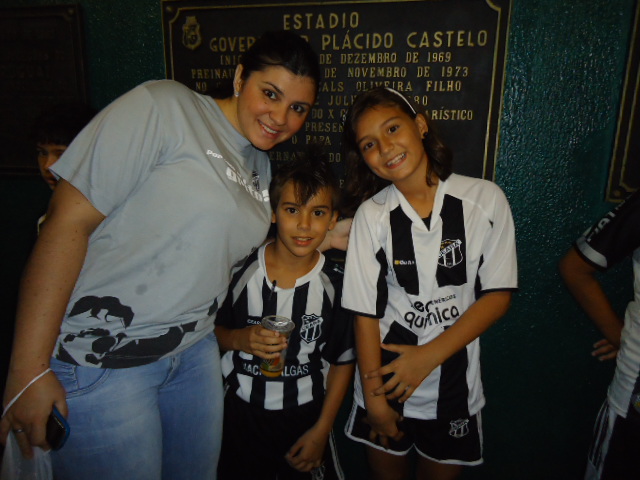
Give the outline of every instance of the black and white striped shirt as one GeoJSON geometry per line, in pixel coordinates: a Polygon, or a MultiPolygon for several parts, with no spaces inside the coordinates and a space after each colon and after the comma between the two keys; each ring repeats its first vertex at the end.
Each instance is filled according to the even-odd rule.
{"type": "Polygon", "coordinates": [[[262,316],[278,314],[290,318],[295,322],[295,328],[290,336],[283,375],[273,378],[262,375],[259,368],[261,359],[241,351],[226,352],[222,359],[222,369],[227,385],[241,399],[269,410],[287,409],[314,401],[321,401],[324,397],[324,380],[330,364],[346,364],[355,362],[352,315],[341,307],[340,300],[343,273],[341,268],[327,261],[322,253],[315,267],[307,274],[297,280],[294,288],[289,289],[275,288],[269,283],[266,271],[263,246],[252,254],[233,277],[227,297],[217,316],[216,324],[229,328],[241,328],[260,323],[262,316]]]}
{"type": "Polygon", "coordinates": [[[640,414],[640,191],[637,191],[587,230],[575,243],[575,247],[585,260],[600,270],[605,270],[618,263],[627,257],[631,257],[634,277],[634,294],[625,311],[624,322],[614,376],[608,390],[608,400],[610,405],[618,415],[626,418],[630,408],[634,408],[640,414]]]}
{"type": "MultiPolygon", "coordinates": [[[[381,342],[388,344],[422,345],[432,340],[450,326],[485,292],[517,289],[517,268],[514,225],[507,200],[498,186],[488,181],[453,174],[438,185],[431,217],[423,220],[393,184],[365,202],[356,213],[350,235],[345,271],[342,305],[357,314],[380,319],[381,342]]],[[[414,418],[429,419],[474,415],[484,406],[479,360],[479,343],[477,339],[433,371],[403,405],[403,415],[414,418]]],[[[356,375],[355,400],[364,408],[359,375],[356,375]]],[[[396,354],[382,350],[382,364],[389,363],[396,354]]]]}

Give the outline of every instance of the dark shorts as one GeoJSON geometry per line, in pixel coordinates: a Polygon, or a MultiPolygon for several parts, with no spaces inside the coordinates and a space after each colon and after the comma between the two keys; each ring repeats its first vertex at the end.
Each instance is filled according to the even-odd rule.
{"type": "Polygon", "coordinates": [[[345,430],[346,435],[353,440],[394,455],[405,456],[413,447],[423,457],[440,463],[466,465],[477,465],[483,463],[482,452],[482,438],[481,417],[480,413],[468,418],[424,420],[405,417],[398,425],[405,435],[400,440],[396,441],[389,439],[389,448],[384,448],[378,443],[370,442],[369,435],[371,430],[368,424],[364,422],[366,411],[354,402],[345,430]]]}
{"type": "Polygon", "coordinates": [[[640,473],[640,412],[632,407],[630,408],[626,418],[620,416],[610,408],[606,400],[599,413],[594,429],[594,433],[589,452],[587,467],[585,476],[585,480],[638,480],[640,473]]]}
{"type": "Polygon", "coordinates": [[[252,405],[240,399],[234,394],[228,392],[225,396],[222,448],[218,469],[218,480],[299,480],[343,480],[344,476],[340,467],[332,434],[325,449],[324,464],[319,468],[307,473],[300,472],[289,466],[284,456],[298,439],[316,422],[319,417],[322,406],[321,401],[286,410],[266,410],[252,405]]]}

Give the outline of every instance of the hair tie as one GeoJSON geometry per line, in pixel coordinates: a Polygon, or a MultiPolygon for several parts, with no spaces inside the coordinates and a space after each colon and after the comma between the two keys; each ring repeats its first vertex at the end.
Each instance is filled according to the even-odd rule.
{"type": "Polygon", "coordinates": [[[389,87],[385,87],[385,89],[394,94],[400,97],[409,107],[414,116],[418,114],[417,113],[414,108],[406,97],[399,92],[389,87]]]}

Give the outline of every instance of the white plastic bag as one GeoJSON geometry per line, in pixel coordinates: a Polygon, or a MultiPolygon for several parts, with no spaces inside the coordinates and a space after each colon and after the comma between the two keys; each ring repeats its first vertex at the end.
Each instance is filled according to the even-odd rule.
{"type": "Polygon", "coordinates": [[[34,455],[32,459],[27,459],[22,456],[14,433],[10,432],[7,438],[7,442],[2,461],[2,468],[0,472],[0,480],[53,480],[50,454],[37,447],[33,447],[34,455]]]}

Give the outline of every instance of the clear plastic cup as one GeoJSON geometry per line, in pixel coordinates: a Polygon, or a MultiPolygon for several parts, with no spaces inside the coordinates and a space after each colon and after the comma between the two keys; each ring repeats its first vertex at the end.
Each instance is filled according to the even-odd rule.
{"type": "MultiPolygon", "coordinates": [[[[286,317],[275,315],[271,315],[263,318],[261,322],[262,327],[268,330],[275,331],[288,339],[295,325],[293,321],[286,317]]],[[[263,359],[260,365],[260,370],[265,376],[272,377],[277,377],[281,375],[285,364],[286,348],[279,352],[280,356],[278,358],[270,359],[263,359]]]]}

